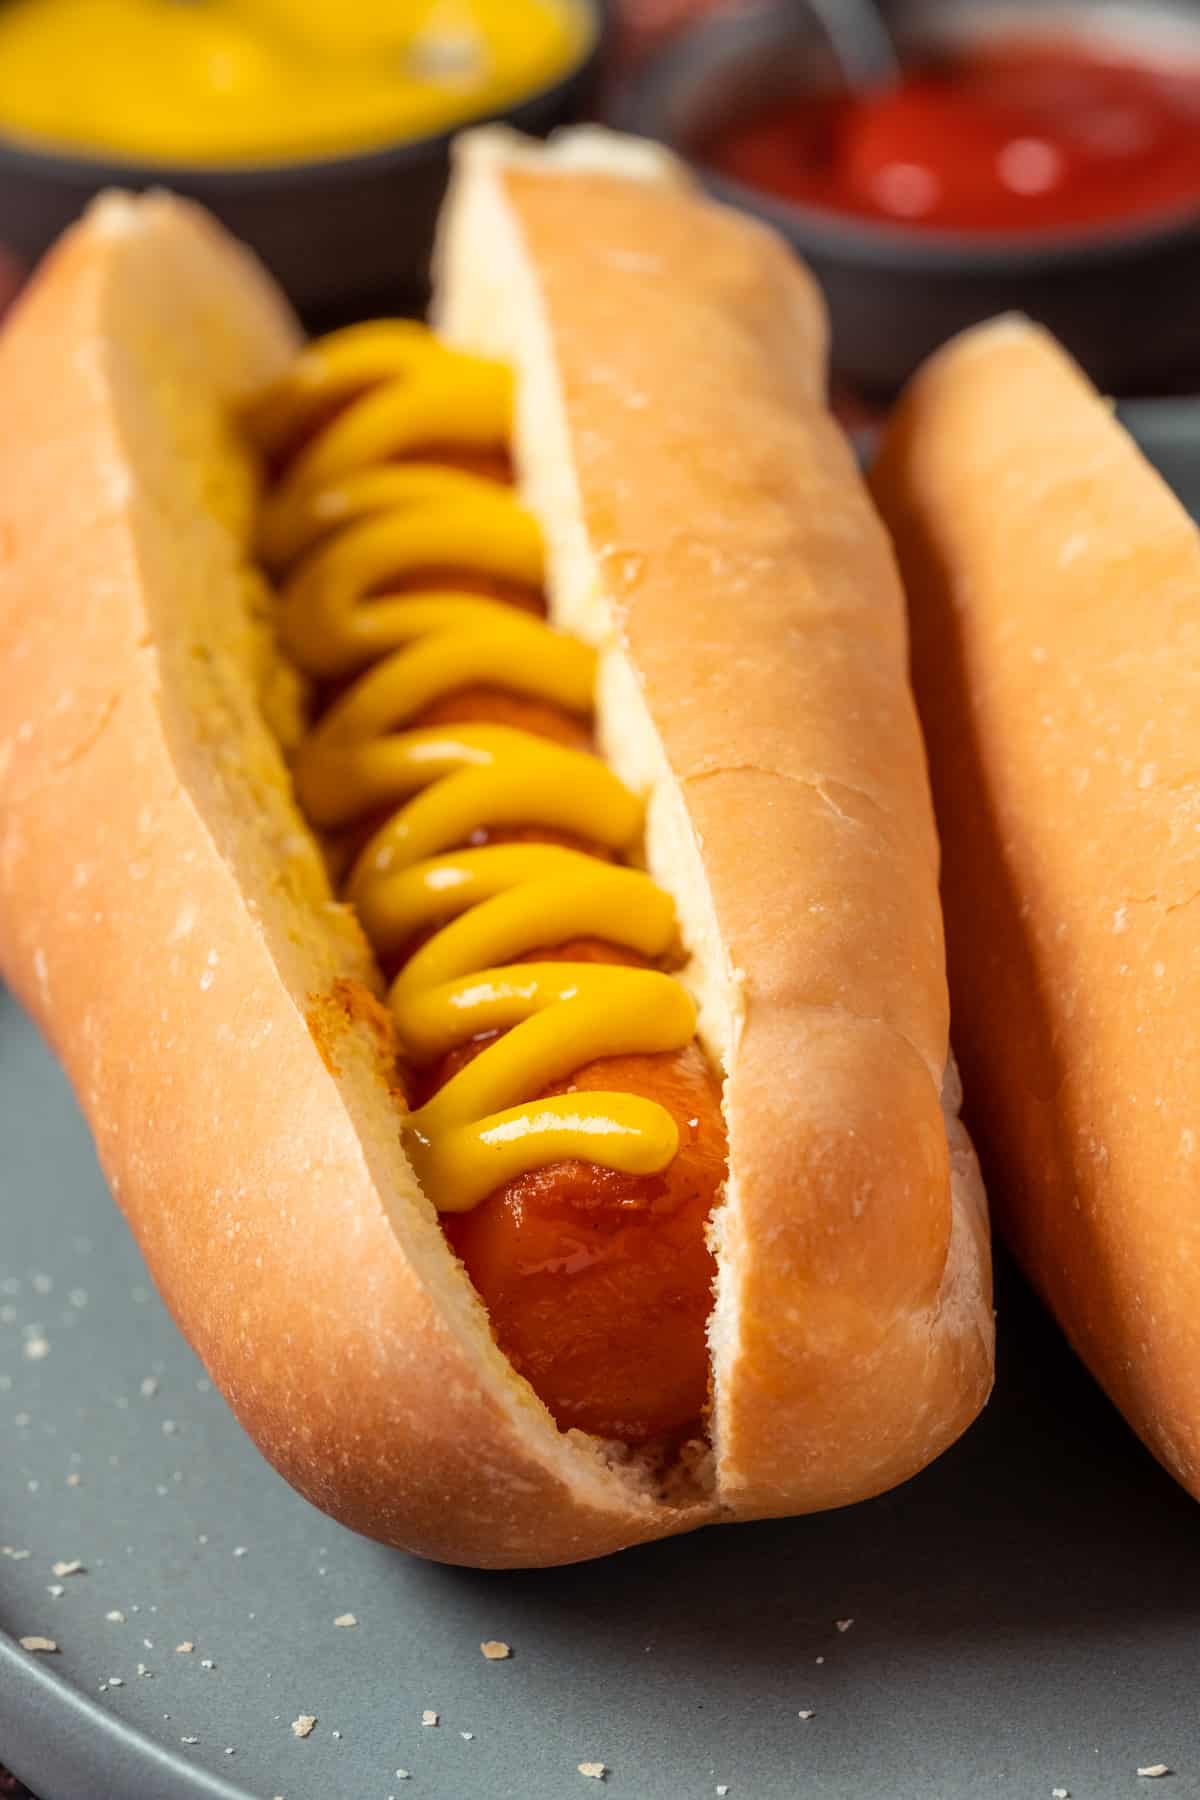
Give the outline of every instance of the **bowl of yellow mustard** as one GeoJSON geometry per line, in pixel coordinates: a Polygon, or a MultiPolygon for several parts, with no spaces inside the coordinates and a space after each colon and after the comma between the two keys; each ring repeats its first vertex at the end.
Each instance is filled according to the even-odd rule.
{"type": "Polygon", "coordinates": [[[317,328],[374,307],[420,304],[434,225],[447,178],[450,141],[458,128],[498,118],[538,134],[583,114],[594,89],[608,21],[606,0],[3,0],[0,4],[0,233],[18,256],[34,258],[104,185],[164,186],[201,200],[262,255],[302,313],[317,328]]]}

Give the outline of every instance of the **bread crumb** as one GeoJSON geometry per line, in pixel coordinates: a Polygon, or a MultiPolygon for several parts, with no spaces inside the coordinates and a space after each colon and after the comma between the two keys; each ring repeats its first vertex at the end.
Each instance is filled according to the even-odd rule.
{"type": "Polygon", "coordinates": [[[718,1784],[715,1789],[716,1796],[723,1797],[729,1794],[730,1789],[728,1784],[718,1784]]]}
{"type": "Polygon", "coordinates": [[[0,1554],[14,1561],[21,1561],[29,1559],[32,1553],[28,1550],[18,1549],[6,1545],[0,1547],[0,1554]]]}
{"type": "Polygon", "coordinates": [[[436,1711],[429,1709],[425,1709],[422,1713],[421,1724],[426,1727],[435,1727],[439,1725],[440,1721],[440,1716],[436,1711]]]}
{"type": "Polygon", "coordinates": [[[116,1676],[108,1678],[108,1687],[122,1687],[124,1684],[124,1679],[116,1676]]]}
{"type": "Polygon", "coordinates": [[[55,1576],[61,1578],[86,1573],[85,1569],[80,1560],[76,1560],[55,1562],[52,1566],[52,1572],[55,1576]]]}
{"type": "Polygon", "coordinates": [[[26,1359],[32,1361],[40,1361],[49,1355],[51,1346],[48,1340],[44,1336],[30,1338],[25,1341],[23,1348],[23,1353],[26,1359]]]}
{"type": "Polygon", "coordinates": [[[189,1654],[193,1653],[195,1646],[193,1641],[189,1640],[185,1640],[175,1647],[175,1654],[189,1654]]]}
{"type": "Polygon", "coordinates": [[[126,1614],[119,1609],[112,1609],[107,1612],[105,1616],[108,1622],[119,1623],[126,1623],[126,1614]]]}
{"type": "Polygon", "coordinates": [[[465,1730],[460,1732],[461,1738],[465,1741],[473,1741],[475,1733],[465,1730]]]}
{"type": "Polygon", "coordinates": [[[855,1622],[853,1618],[844,1618],[835,1620],[835,1625],[838,1632],[843,1634],[849,1630],[855,1622]]]}
{"type": "Polygon", "coordinates": [[[808,1721],[815,1716],[815,1710],[810,1709],[808,1710],[800,1710],[797,1716],[802,1720],[808,1721]]]}
{"type": "Polygon", "coordinates": [[[199,1737],[195,1735],[186,1735],[180,1737],[180,1742],[185,1745],[195,1745],[199,1743],[199,1737]]]}
{"type": "Polygon", "coordinates": [[[200,1665],[203,1669],[210,1670],[215,1670],[215,1661],[211,1658],[202,1658],[200,1665]]]}
{"type": "Polygon", "coordinates": [[[56,1641],[47,1637],[36,1635],[22,1636],[19,1640],[21,1647],[27,1651],[35,1653],[56,1653],[59,1647],[56,1641]]]}
{"type": "Polygon", "coordinates": [[[307,1738],[313,1730],[317,1722],[317,1715],[300,1714],[291,1724],[291,1730],[294,1736],[299,1739],[307,1738]]]}
{"type": "Polygon", "coordinates": [[[233,1558],[242,1558],[248,1554],[248,1550],[246,1546],[235,1546],[232,1552],[233,1558]]]}
{"type": "Polygon", "coordinates": [[[1069,1790],[1063,1787],[1056,1787],[1051,1790],[1051,1800],[1070,1800],[1069,1790]]]}
{"type": "Polygon", "coordinates": [[[1151,1765],[1137,1767],[1137,1773],[1139,1777],[1148,1778],[1161,1778],[1172,1773],[1171,1769],[1163,1763],[1156,1763],[1151,1765]]]}
{"type": "Polygon", "coordinates": [[[601,1762],[593,1761],[589,1762],[582,1762],[577,1765],[578,1771],[584,1777],[600,1780],[604,1780],[608,1771],[606,1765],[601,1762]]]}
{"type": "Polygon", "coordinates": [[[140,1382],[140,1391],[143,1396],[149,1398],[157,1394],[160,1385],[156,1377],[147,1376],[140,1382]]]}
{"type": "Polygon", "coordinates": [[[60,1584],[49,1584],[46,1591],[54,1598],[59,1598],[63,1596],[66,1590],[64,1586],[60,1584]]]}
{"type": "Polygon", "coordinates": [[[78,1488],[82,1482],[82,1478],[78,1471],[71,1471],[66,1477],[66,1486],[73,1488],[78,1488]]]}
{"type": "Polygon", "coordinates": [[[480,1643],[480,1650],[486,1660],[504,1660],[510,1658],[512,1654],[510,1645],[504,1641],[496,1640],[488,1640],[480,1643]]]}
{"type": "Polygon", "coordinates": [[[358,1622],[356,1616],[351,1612],[346,1612],[336,1617],[333,1621],[335,1628],[345,1629],[356,1627],[358,1622]]]}

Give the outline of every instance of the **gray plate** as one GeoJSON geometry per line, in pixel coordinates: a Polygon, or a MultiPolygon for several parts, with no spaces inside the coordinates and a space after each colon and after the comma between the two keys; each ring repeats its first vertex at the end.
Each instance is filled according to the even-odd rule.
{"type": "MultiPolygon", "coordinates": [[[[45,1800],[174,1800],[198,1796],[300,1800],[550,1800],[602,1790],[576,1772],[579,1762],[603,1761],[612,1800],[688,1800],[728,1783],[731,1800],[936,1800],[988,1794],[1032,1800],[1062,1786],[1078,1800],[1146,1794],[1136,1768],[1164,1762],[1177,1772],[1162,1796],[1200,1795],[1200,1534],[1195,1507],[1149,1460],[1067,1352],[1017,1279],[1002,1269],[1000,1386],[982,1422],[934,1468],[898,1492],[849,1511],[775,1525],[713,1531],[575,1570],[513,1576],[439,1570],[356,1539],[312,1512],[259,1460],[173,1329],[103,1188],[82,1122],[52,1061],[11,1001],[0,996],[0,1545],[0,1617],[0,1752],[45,1800]],[[55,1638],[59,1654],[33,1657],[13,1641],[31,1633],[55,1638]],[[511,1661],[485,1663],[478,1644],[495,1637],[513,1645],[511,1661]],[[289,1728],[302,1712],[319,1720],[303,1742],[289,1728]],[[84,1570],[55,1578],[53,1563],[78,1559],[84,1570]]],[[[1137,414],[1180,486],[1200,488],[1195,413],[1170,407],[1137,414]]]]}

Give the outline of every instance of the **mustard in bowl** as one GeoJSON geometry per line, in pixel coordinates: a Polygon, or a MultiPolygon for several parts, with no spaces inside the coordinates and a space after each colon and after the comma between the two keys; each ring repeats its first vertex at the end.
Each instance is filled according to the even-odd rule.
{"type": "Polygon", "coordinates": [[[606,0],[6,0],[0,7],[0,219],[7,245],[25,259],[37,257],[102,186],[164,186],[201,201],[262,256],[312,329],[321,329],[371,311],[419,308],[423,300],[434,225],[447,179],[450,138],[458,127],[500,117],[536,135],[583,116],[594,89],[610,16],[606,0]]]}
{"type": "Polygon", "coordinates": [[[502,109],[559,80],[582,59],[596,33],[589,9],[567,0],[246,0],[10,0],[0,10],[0,131],[10,137],[104,156],[210,165],[306,160],[367,150],[443,132],[479,115],[502,109]]]}

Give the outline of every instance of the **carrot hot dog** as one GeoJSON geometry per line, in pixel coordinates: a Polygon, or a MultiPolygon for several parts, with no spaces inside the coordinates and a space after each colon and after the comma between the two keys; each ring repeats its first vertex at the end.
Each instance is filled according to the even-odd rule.
{"type": "Polygon", "coordinates": [[[381,961],[411,1104],[404,1142],[487,1309],[498,1343],[562,1425],[633,1444],[700,1435],[708,1397],[707,1324],[715,1266],[705,1232],[725,1178],[725,1135],[716,1076],[695,1044],[695,1008],[677,978],[654,967],[677,949],[676,911],[667,893],[629,863],[641,825],[641,803],[599,760],[589,731],[596,658],[592,648],[544,623],[542,534],[514,491],[494,478],[509,452],[513,380],[505,365],[451,351],[423,327],[396,322],[354,328],[309,348],[247,416],[271,474],[257,540],[279,588],[281,646],[316,689],[315,721],[295,757],[298,800],[319,832],[379,821],[344,866],[342,886],[381,961]],[[321,684],[344,683],[337,700],[321,706],[321,684]],[[490,476],[463,470],[482,454],[493,462],[490,476]]]}
{"type": "Polygon", "coordinates": [[[90,1118],[106,1171],[174,1313],[264,1452],[311,1499],[358,1529],[443,1560],[499,1566],[570,1561],[712,1521],[808,1511],[874,1493],[918,1469],[970,1422],[992,1374],[986,1219],[950,1069],[933,832],[893,562],[823,398],[824,324],[813,286],[769,233],[700,199],[657,152],[584,131],[547,150],[489,131],[465,139],[441,240],[436,329],[384,320],[306,347],[262,273],[191,206],[106,197],[51,257],[0,342],[11,427],[0,450],[0,941],[6,974],[57,1044],[90,1118]]]}

